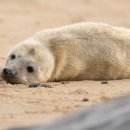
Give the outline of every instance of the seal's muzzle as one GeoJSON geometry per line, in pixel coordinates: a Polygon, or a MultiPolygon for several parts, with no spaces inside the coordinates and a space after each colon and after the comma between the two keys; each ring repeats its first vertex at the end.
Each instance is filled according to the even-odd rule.
{"type": "Polygon", "coordinates": [[[3,71],[4,76],[7,78],[13,78],[15,76],[15,72],[12,70],[8,68],[4,68],[3,71]]]}
{"type": "Polygon", "coordinates": [[[4,68],[2,72],[2,78],[7,82],[12,84],[16,84],[21,83],[21,81],[16,72],[16,71],[13,70],[8,68],[4,68]]]}

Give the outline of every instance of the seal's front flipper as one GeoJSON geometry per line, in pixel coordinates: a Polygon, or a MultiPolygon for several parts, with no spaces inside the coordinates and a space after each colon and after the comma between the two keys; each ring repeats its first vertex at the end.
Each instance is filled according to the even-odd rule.
{"type": "Polygon", "coordinates": [[[27,86],[30,88],[43,87],[48,88],[52,88],[52,86],[48,84],[46,84],[31,82],[33,83],[31,83],[27,86]]]}
{"type": "Polygon", "coordinates": [[[33,82],[29,84],[28,87],[31,88],[35,88],[39,86],[40,84],[41,83],[37,83],[33,82]]]}

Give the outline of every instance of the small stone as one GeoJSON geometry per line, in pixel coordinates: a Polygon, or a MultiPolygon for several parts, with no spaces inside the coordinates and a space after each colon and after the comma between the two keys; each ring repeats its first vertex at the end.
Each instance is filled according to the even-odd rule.
{"type": "Polygon", "coordinates": [[[61,84],[68,84],[70,82],[68,81],[62,81],[61,84]]]}
{"type": "Polygon", "coordinates": [[[101,84],[108,84],[108,81],[106,80],[102,81],[101,80],[101,84]]]}
{"type": "Polygon", "coordinates": [[[39,86],[41,84],[39,83],[35,83],[33,82],[29,84],[28,87],[31,88],[35,88],[39,86]]]}
{"type": "Polygon", "coordinates": [[[85,98],[82,99],[83,102],[85,102],[89,101],[89,99],[85,97],[85,98]]]}
{"type": "Polygon", "coordinates": [[[40,84],[39,87],[52,88],[52,86],[48,84],[40,84]]]}

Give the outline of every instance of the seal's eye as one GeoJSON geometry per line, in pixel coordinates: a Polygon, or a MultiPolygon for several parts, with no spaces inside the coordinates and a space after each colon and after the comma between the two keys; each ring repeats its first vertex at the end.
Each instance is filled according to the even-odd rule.
{"type": "Polygon", "coordinates": [[[34,70],[32,66],[27,66],[27,71],[28,73],[32,73],[34,70]]]}
{"type": "Polygon", "coordinates": [[[13,53],[10,57],[11,60],[14,60],[16,57],[13,53]]]}

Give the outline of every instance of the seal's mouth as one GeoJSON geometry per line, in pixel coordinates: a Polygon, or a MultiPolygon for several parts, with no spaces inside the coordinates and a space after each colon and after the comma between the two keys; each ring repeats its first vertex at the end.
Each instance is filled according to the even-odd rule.
{"type": "Polygon", "coordinates": [[[19,74],[15,73],[17,72],[8,68],[4,68],[2,71],[2,74],[1,75],[4,80],[8,83],[15,84],[25,84],[26,83],[22,78],[21,80],[20,76],[17,75],[19,74]]]}

